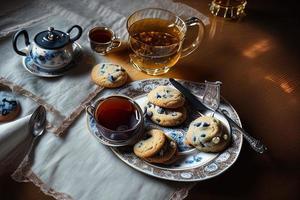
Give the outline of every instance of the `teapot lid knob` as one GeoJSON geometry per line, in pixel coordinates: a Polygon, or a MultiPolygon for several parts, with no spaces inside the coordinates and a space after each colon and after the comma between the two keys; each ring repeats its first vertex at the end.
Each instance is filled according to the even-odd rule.
{"type": "Polygon", "coordinates": [[[55,29],[52,27],[48,27],[48,31],[51,32],[55,29]]]}
{"type": "Polygon", "coordinates": [[[49,40],[53,40],[54,38],[54,33],[53,35],[54,28],[52,27],[48,27],[48,31],[49,31],[47,38],[49,40]]]}

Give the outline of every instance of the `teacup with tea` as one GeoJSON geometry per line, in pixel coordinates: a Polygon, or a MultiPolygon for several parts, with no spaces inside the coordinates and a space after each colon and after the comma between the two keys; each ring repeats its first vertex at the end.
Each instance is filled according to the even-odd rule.
{"type": "Polygon", "coordinates": [[[100,99],[96,101],[95,105],[88,105],[86,109],[89,115],[95,119],[96,123],[96,127],[103,137],[112,142],[118,143],[131,144],[136,139],[138,139],[138,137],[142,131],[144,124],[143,112],[138,104],[132,99],[126,96],[120,95],[114,95],[104,98],[100,99]]]}
{"type": "Polygon", "coordinates": [[[105,55],[113,49],[118,47],[121,45],[121,41],[117,38],[115,34],[110,28],[106,27],[93,27],[88,33],[88,37],[90,44],[92,50],[100,54],[101,55],[105,55]]]}
{"type": "Polygon", "coordinates": [[[130,60],[134,67],[150,75],[159,75],[167,72],[176,64],[178,60],[194,51],[198,46],[204,35],[204,26],[200,19],[193,17],[184,21],[173,13],[164,9],[152,8],[149,8],[137,11],[130,16],[127,21],[127,29],[129,33],[129,43],[130,47],[133,52],[130,56],[130,60]],[[192,44],[187,47],[183,48],[185,38],[189,26],[198,26],[198,34],[192,44]]]}

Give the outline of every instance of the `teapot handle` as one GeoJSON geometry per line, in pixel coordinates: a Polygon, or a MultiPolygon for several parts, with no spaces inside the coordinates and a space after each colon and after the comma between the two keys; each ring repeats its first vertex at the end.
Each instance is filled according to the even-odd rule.
{"type": "Polygon", "coordinates": [[[78,31],[78,32],[76,36],[72,38],[70,38],[71,43],[72,42],[75,42],[77,40],[81,37],[83,29],[82,31],[82,29],[79,25],[75,25],[73,26],[67,30],[67,33],[71,34],[70,33],[75,27],[78,31]]]}
{"type": "Polygon", "coordinates": [[[22,56],[27,56],[26,53],[23,52],[18,49],[17,44],[18,37],[21,35],[25,36],[24,37],[26,47],[30,45],[28,33],[26,30],[21,30],[17,32],[16,32],[13,37],[13,48],[16,53],[22,56]]]}

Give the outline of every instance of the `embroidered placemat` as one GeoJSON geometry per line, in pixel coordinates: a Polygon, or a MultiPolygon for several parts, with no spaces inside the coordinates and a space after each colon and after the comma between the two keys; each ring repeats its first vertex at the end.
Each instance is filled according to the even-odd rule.
{"type": "MultiPolygon", "coordinates": [[[[181,3],[175,3],[170,0],[141,0],[137,1],[127,0],[115,0],[111,1],[99,0],[87,0],[79,1],[63,0],[36,4],[32,7],[27,5],[17,10],[10,10],[0,21],[0,28],[7,21],[11,24],[0,31],[0,58],[2,62],[0,69],[0,83],[13,88],[14,92],[45,106],[47,110],[49,123],[47,133],[43,136],[34,150],[22,163],[14,175],[15,180],[22,181],[31,181],[40,187],[42,191],[58,199],[181,199],[185,197],[193,184],[171,182],[161,180],[147,176],[130,168],[117,158],[113,154],[109,149],[99,143],[88,133],[85,116],[81,113],[85,104],[97,95],[101,95],[102,88],[93,84],[90,79],[90,69],[97,63],[105,61],[105,57],[93,54],[89,49],[86,34],[88,29],[95,25],[105,25],[111,27],[122,39],[126,40],[127,34],[125,23],[128,15],[136,10],[147,7],[156,7],[168,9],[183,17],[196,16],[203,20],[204,24],[208,24],[208,18],[197,11],[181,3]],[[69,71],[62,77],[49,79],[37,77],[27,72],[22,66],[21,57],[13,52],[11,44],[11,35],[20,28],[26,28],[32,38],[35,34],[51,25],[61,30],[65,30],[75,24],[80,24],[84,29],[83,37],[77,42],[82,46],[82,56],[75,65],[73,69],[69,71]],[[15,19],[19,18],[18,11],[30,21],[20,23],[15,19]],[[39,12],[39,18],[33,11],[39,8],[39,12]],[[10,16],[6,20],[5,16],[10,16]]],[[[35,0],[27,4],[33,4],[41,1],[35,0]]]]}

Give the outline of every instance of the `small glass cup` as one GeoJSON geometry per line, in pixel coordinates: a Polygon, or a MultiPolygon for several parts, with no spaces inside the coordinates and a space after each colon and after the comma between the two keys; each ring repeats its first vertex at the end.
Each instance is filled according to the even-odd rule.
{"type": "Polygon", "coordinates": [[[143,112],[139,105],[132,99],[126,96],[120,95],[112,95],[105,98],[98,99],[93,105],[88,105],[86,108],[87,113],[96,120],[96,126],[100,134],[108,140],[117,143],[130,144],[134,142],[133,140],[138,137],[143,129],[144,125],[144,119],[143,112]]]}
{"type": "Polygon", "coordinates": [[[89,39],[91,49],[101,55],[105,55],[113,49],[119,47],[121,44],[121,42],[119,38],[117,38],[115,34],[110,28],[106,27],[93,27],[88,33],[88,41],[89,39]]]}
{"type": "Polygon", "coordinates": [[[247,2],[246,0],[212,0],[212,1],[209,6],[209,9],[212,14],[216,16],[218,16],[229,19],[237,19],[244,16],[245,14],[245,9],[247,2]]]}

